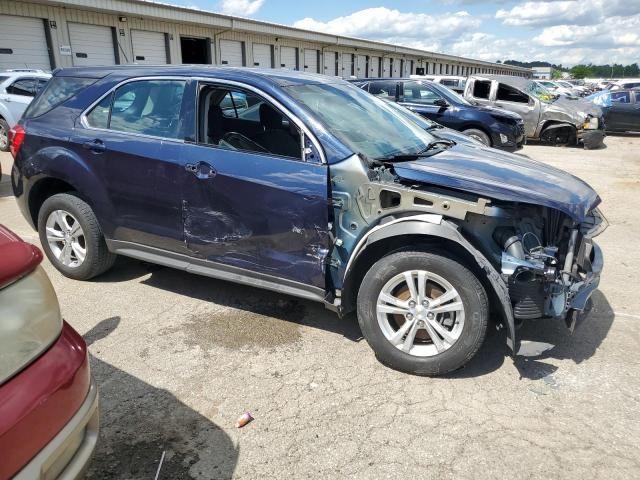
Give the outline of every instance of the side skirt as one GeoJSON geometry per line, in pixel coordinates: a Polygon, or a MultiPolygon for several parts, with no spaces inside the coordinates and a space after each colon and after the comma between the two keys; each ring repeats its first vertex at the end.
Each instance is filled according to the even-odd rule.
{"type": "Polygon", "coordinates": [[[309,300],[325,303],[325,290],[316,287],[236,267],[218,263],[156,248],[129,242],[107,239],[106,242],[110,252],[155,264],[161,265],[196,274],[273,291],[309,300]]]}

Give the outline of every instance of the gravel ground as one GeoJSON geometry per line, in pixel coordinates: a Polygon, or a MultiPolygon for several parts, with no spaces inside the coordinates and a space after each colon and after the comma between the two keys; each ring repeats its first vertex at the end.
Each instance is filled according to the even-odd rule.
{"type": "MultiPolygon", "coordinates": [[[[606,268],[590,319],[572,336],[560,322],[548,320],[527,324],[519,332],[527,342],[544,342],[553,347],[539,355],[513,360],[506,356],[504,332],[492,330],[476,358],[465,368],[445,378],[421,378],[395,372],[379,364],[361,336],[355,316],[340,320],[318,304],[121,258],[111,272],[91,282],[70,281],[44,263],[59,295],[64,316],[90,343],[91,363],[101,394],[101,438],[87,478],[98,479],[153,479],[163,450],[166,454],[159,479],[339,478],[512,479],[637,479],[640,475],[640,368],[638,350],[640,342],[640,299],[637,273],[640,269],[640,137],[607,137],[607,149],[595,151],[529,145],[520,153],[567,170],[587,180],[603,197],[603,211],[612,225],[598,240],[606,256],[606,268]],[[233,427],[238,416],[248,409],[256,419],[242,430],[233,427]]],[[[0,188],[0,221],[35,244],[39,241],[19,213],[8,184],[9,154],[0,155],[4,174],[0,188]]]]}

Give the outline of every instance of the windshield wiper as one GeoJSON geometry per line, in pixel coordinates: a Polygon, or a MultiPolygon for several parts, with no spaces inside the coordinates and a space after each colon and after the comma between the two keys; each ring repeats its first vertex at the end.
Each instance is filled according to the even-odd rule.
{"type": "Polygon", "coordinates": [[[447,148],[449,148],[456,144],[454,141],[446,139],[438,139],[431,142],[423,149],[417,152],[408,154],[399,154],[375,159],[376,161],[383,162],[395,162],[415,160],[419,158],[429,157],[441,152],[447,148]]]}

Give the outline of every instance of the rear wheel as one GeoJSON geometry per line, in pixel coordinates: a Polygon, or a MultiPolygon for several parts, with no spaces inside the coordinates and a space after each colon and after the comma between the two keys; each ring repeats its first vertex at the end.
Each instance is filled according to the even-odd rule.
{"type": "Polygon", "coordinates": [[[488,314],[488,300],[483,287],[475,275],[459,262],[440,254],[420,252],[400,252],[382,258],[365,275],[358,294],[358,318],[363,334],[381,362],[395,369],[418,375],[437,375],[446,373],[461,367],[473,357],[483,342],[487,328],[488,314]]]}
{"type": "Polygon", "coordinates": [[[468,129],[461,132],[468,136],[484,144],[484,145],[491,146],[491,141],[489,136],[484,132],[478,129],[468,129]]]}
{"type": "Polygon", "coordinates": [[[0,151],[4,152],[9,151],[9,140],[8,136],[10,128],[8,124],[4,119],[0,118],[0,151]]]}
{"type": "Polygon", "coordinates": [[[88,280],[108,270],[114,263],[116,255],[108,251],[102,231],[95,215],[88,204],[73,194],[55,194],[46,200],[39,211],[38,220],[38,227],[40,240],[46,255],[53,265],[67,277],[80,280],[88,280]]]}

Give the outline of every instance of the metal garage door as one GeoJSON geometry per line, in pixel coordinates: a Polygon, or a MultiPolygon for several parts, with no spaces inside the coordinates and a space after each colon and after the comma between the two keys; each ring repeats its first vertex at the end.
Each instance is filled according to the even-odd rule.
{"type": "Polygon", "coordinates": [[[243,51],[243,46],[242,42],[238,41],[228,40],[220,40],[220,46],[221,64],[226,65],[240,67],[244,66],[243,51]]]}
{"type": "Polygon", "coordinates": [[[338,68],[337,53],[333,51],[325,51],[323,55],[323,74],[331,76],[335,76],[339,75],[338,68]]]}
{"type": "Polygon", "coordinates": [[[69,23],[68,25],[72,54],[72,58],[74,66],[95,65],[112,65],[116,64],[113,41],[113,35],[111,27],[85,24],[69,23]]]}
{"type": "Polygon", "coordinates": [[[393,59],[392,66],[392,77],[400,77],[401,75],[401,67],[401,63],[400,59],[395,58],[397,59],[393,59]]]}
{"type": "Polygon", "coordinates": [[[47,70],[51,69],[43,21],[43,19],[3,15],[0,18],[0,70],[11,68],[34,68],[47,70]]]}
{"type": "Polygon", "coordinates": [[[365,55],[358,55],[356,58],[356,71],[355,76],[358,78],[366,78],[367,76],[367,69],[366,65],[367,63],[366,59],[367,60],[365,55]]]}
{"type": "Polygon", "coordinates": [[[280,49],[280,66],[283,68],[293,69],[293,70],[297,69],[297,48],[293,47],[282,46],[280,49]]]}
{"type": "Polygon", "coordinates": [[[390,58],[384,58],[383,61],[383,68],[382,77],[389,77],[391,76],[390,69],[390,58]]]}
{"type": "Polygon", "coordinates": [[[151,64],[158,65],[167,63],[167,47],[164,33],[136,30],[131,30],[131,39],[134,58],[133,61],[138,64],[151,64]]]}
{"type": "Polygon", "coordinates": [[[315,73],[319,73],[319,68],[318,61],[319,51],[315,49],[305,49],[304,54],[305,63],[304,64],[304,70],[310,72],[315,73]]]}
{"type": "Polygon", "coordinates": [[[379,67],[380,63],[380,57],[375,56],[371,56],[369,60],[369,74],[368,76],[372,78],[381,76],[380,75],[379,67]]]}
{"type": "Polygon", "coordinates": [[[265,68],[273,68],[273,50],[272,45],[255,43],[253,46],[253,56],[254,66],[257,66],[265,68]]]}
{"type": "Polygon", "coordinates": [[[413,60],[404,60],[404,70],[402,74],[402,75],[406,77],[410,76],[413,72],[413,60]]]}

